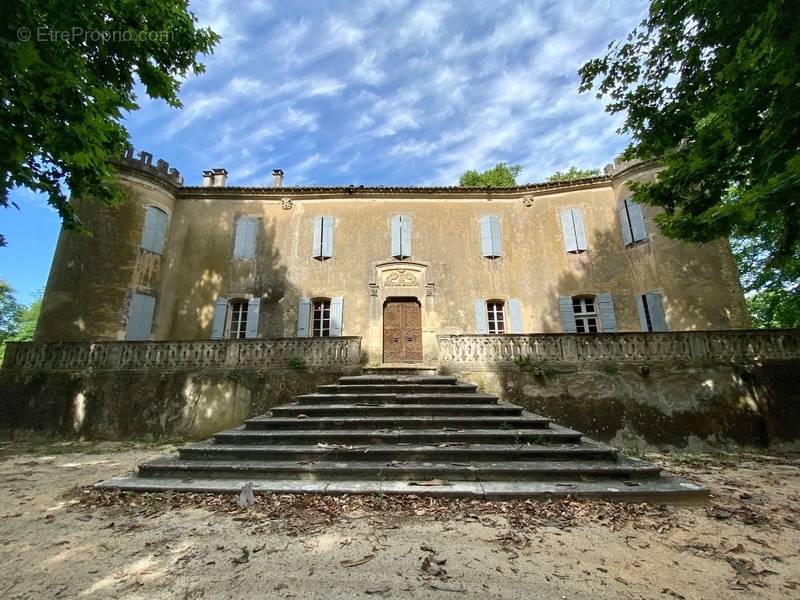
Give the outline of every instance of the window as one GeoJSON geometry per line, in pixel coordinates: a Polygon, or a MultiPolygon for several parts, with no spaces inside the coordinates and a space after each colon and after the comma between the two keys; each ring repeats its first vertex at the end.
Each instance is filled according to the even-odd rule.
{"type": "Polygon", "coordinates": [[[253,217],[241,217],[236,220],[234,247],[234,259],[241,259],[254,258],[256,249],[256,242],[258,227],[258,219],[253,217]]]}
{"type": "Polygon", "coordinates": [[[403,215],[397,215],[391,218],[391,255],[396,258],[400,259],[409,258],[411,255],[411,221],[410,217],[403,215]]]}
{"type": "Polygon", "coordinates": [[[575,320],[576,331],[579,333],[595,333],[599,331],[599,320],[594,297],[588,296],[577,296],[572,298],[572,303],[575,320]]]}
{"type": "Polygon", "coordinates": [[[488,334],[501,334],[505,333],[504,303],[500,301],[487,301],[487,314],[488,334]]]}
{"type": "Polygon", "coordinates": [[[647,240],[647,235],[642,206],[634,202],[629,198],[624,198],[618,205],[617,209],[621,231],[625,246],[631,245],[638,241],[647,240]]]}
{"type": "Polygon", "coordinates": [[[490,258],[497,258],[503,256],[502,245],[502,237],[499,219],[496,215],[485,215],[480,218],[480,229],[482,256],[490,258]]]}
{"type": "Polygon", "coordinates": [[[312,327],[312,337],[326,337],[330,336],[331,309],[330,300],[325,299],[313,300],[312,327]]]}
{"type": "Polygon", "coordinates": [[[216,300],[212,322],[211,339],[218,340],[223,338],[232,339],[253,339],[258,337],[258,328],[260,313],[260,298],[252,298],[248,299],[238,298],[229,299],[223,297],[216,300]]]}
{"type": "Polygon", "coordinates": [[[228,314],[229,314],[227,332],[227,337],[231,339],[244,339],[246,336],[248,316],[248,302],[245,300],[232,300],[229,305],[228,314]]]}
{"type": "Polygon", "coordinates": [[[579,254],[587,250],[588,246],[584,222],[583,210],[579,208],[566,208],[561,211],[561,220],[565,249],[567,253],[579,254]]]}
{"type": "Polygon", "coordinates": [[[128,318],[125,339],[129,341],[135,341],[150,340],[153,321],[155,302],[155,298],[151,295],[140,293],[134,293],[131,298],[128,313],[128,318]]]}
{"type": "Polygon", "coordinates": [[[162,254],[166,238],[168,219],[166,212],[154,206],[148,206],[146,210],[143,231],[140,246],[144,249],[158,254],[162,254]]]}
{"type": "Polygon", "coordinates": [[[661,294],[654,292],[648,292],[637,297],[637,306],[639,313],[642,331],[649,332],[668,332],[661,294]]]}
{"type": "Polygon", "coordinates": [[[329,216],[319,216],[314,218],[313,223],[313,239],[312,256],[320,260],[324,260],[333,257],[333,217],[329,216]]]}

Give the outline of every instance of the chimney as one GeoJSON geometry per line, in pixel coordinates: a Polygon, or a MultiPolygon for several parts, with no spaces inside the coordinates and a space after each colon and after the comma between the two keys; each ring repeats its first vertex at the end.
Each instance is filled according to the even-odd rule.
{"type": "Polygon", "coordinates": [[[273,187],[277,188],[282,187],[284,172],[280,169],[273,169],[272,173],[273,177],[273,187]]]}
{"type": "Polygon", "coordinates": [[[215,169],[203,171],[202,187],[224,187],[226,184],[228,172],[223,168],[215,168],[215,169]]]}
{"type": "Polygon", "coordinates": [[[213,186],[218,187],[223,187],[226,185],[228,173],[226,169],[222,168],[214,168],[213,171],[213,186]]]}

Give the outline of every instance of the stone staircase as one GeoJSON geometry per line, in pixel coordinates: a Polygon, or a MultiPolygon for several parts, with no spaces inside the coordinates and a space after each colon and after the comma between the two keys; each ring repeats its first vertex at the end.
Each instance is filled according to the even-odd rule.
{"type": "Polygon", "coordinates": [[[709,492],[698,485],[662,474],[657,465],[620,455],[616,449],[586,438],[582,434],[477,390],[474,384],[460,383],[450,376],[364,375],[340,378],[337,384],[319,386],[316,393],[296,397],[294,403],[274,408],[269,414],[248,419],[242,426],[215,434],[211,440],[181,447],[177,456],[160,458],[139,466],[137,475],[118,477],[96,484],[100,487],[134,490],[237,491],[249,480],[256,491],[288,493],[411,493],[431,495],[487,497],[564,497],[569,495],[638,501],[677,502],[703,502],[709,492]]]}

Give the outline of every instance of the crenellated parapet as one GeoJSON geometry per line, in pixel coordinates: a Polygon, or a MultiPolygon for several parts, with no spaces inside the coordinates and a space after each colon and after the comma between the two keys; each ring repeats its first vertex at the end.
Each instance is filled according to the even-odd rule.
{"type": "Polygon", "coordinates": [[[151,176],[176,186],[182,186],[184,181],[179,171],[175,167],[170,167],[168,162],[162,159],[158,159],[153,165],[153,155],[145,151],[141,151],[136,155],[133,147],[128,147],[120,158],[116,160],[117,164],[139,171],[146,173],[151,176]]]}

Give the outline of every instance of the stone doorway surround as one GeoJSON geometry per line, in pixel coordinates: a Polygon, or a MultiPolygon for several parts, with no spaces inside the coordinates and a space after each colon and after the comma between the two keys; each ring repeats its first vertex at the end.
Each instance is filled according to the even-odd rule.
{"type": "Polygon", "coordinates": [[[375,264],[374,279],[369,283],[370,305],[370,322],[365,346],[368,353],[369,364],[377,365],[383,361],[383,312],[386,301],[390,299],[402,298],[419,303],[421,310],[421,322],[422,352],[425,362],[435,361],[438,356],[438,348],[436,336],[438,320],[435,308],[435,287],[430,275],[428,264],[423,262],[401,261],[392,260],[375,264]]]}

